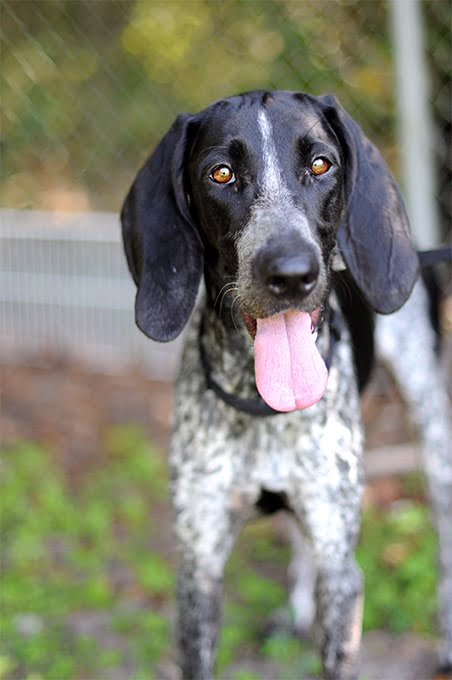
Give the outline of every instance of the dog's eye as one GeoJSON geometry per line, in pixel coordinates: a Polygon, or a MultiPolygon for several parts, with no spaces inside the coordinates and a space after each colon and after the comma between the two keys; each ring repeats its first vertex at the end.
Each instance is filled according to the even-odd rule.
{"type": "Polygon", "coordinates": [[[229,166],[225,165],[220,165],[215,167],[209,176],[211,180],[217,183],[222,184],[227,184],[231,183],[235,181],[235,176],[232,170],[229,166]]]}
{"type": "Polygon", "coordinates": [[[315,175],[321,175],[326,173],[330,169],[331,165],[326,159],[322,157],[318,157],[312,162],[310,168],[311,172],[315,175]]]}

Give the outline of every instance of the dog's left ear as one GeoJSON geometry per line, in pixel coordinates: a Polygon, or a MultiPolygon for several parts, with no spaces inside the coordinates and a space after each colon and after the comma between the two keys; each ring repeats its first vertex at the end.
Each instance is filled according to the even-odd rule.
{"type": "Polygon", "coordinates": [[[419,273],[419,260],[412,242],[409,224],[404,205],[395,181],[378,150],[365,136],[358,125],[344,110],[333,96],[319,97],[326,118],[333,129],[341,145],[345,162],[345,202],[344,215],[337,236],[340,249],[352,276],[365,299],[374,311],[385,314],[393,312],[400,308],[409,296],[419,273]]]}

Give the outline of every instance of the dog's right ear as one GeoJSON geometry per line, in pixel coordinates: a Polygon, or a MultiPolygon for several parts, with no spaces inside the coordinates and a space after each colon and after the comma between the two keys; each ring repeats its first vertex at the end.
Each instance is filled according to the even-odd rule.
{"type": "Polygon", "coordinates": [[[203,269],[203,246],[199,235],[192,221],[184,187],[184,169],[189,129],[194,119],[187,114],[181,113],[139,172],[125,200],[121,214],[123,240],[129,269],[137,286],[135,309],[136,324],[151,339],[163,342],[169,341],[177,337],[184,327],[194,306],[203,269]]]}

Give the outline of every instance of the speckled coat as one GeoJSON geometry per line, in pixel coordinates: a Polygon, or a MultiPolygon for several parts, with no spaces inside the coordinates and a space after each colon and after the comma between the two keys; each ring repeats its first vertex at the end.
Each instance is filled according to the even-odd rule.
{"type": "MultiPolygon", "coordinates": [[[[257,417],[239,412],[222,401],[212,390],[208,391],[200,358],[200,315],[207,315],[209,332],[203,338],[210,365],[215,368],[215,379],[225,390],[246,398],[258,398],[254,378],[254,359],[251,339],[244,328],[227,332],[214,313],[203,304],[192,319],[188,333],[175,395],[173,432],[171,444],[171,495],[175,513],[175,524],[181,555],[180,593],[190,592],[194,584],[206,592],[206,602],[213,596],[217,603],[209,613],[194,610],[191,602],[181,606],[182,630],[191,630],[191,641],[184,640],[182,644],[203,644],[205,657],[211,657],[217,632],[223,568],[237,534],[245,522],[259,515],[257,504],[263,489],[284,494],[310,547],[319,578],[320,612],[322,619],[320,644],[334,649],[337,638],[356,655],[359,635],[352,625],[350,639],[342,641],[342,632],[348,630],[348,618],[359,620],[360,601],[354,602],[361,589],[361,578],[353,558],[353,551],[358,533],[362,484],[362,456],[363,438],[351,347],[346,329],[336,346],[325,396],[318,404],[306,410],[269,417],[257,417]],[[206,635],[193,635],[198,621],[206,626],[206,635]]],[[[186,656],[197,658],[193,649],[186,656]]],[[[337,659],[329,663],[337,670],[337,659]]],[[[317,340],[322,348],[325,338],[317,340]]]]}
{"type": "MultiPolygon", "coordinates": [[[[419,272],[419,261],[410,236],[407,217],[396,185],[380,154],[335,99],[285,91],[256,91],[220,100],[198,114],[181,114],[138,174],[123,206],[122,221],[126,257],[137,288],[136,324],[152,339],[168,342],[182,332],[193,310],[201,278],[205,281],[206,297],[190,320],[177,388],[171,451],[171,493],[180,558],[178,574],[178,648],[183,680],[209,680],[213,674],[216,643],[221,615],[223,567],[242,524],[262,512],[265,493],[293,514],[297,535],[304,534],[298,552],[312,568],[293,563],[291,571],[294,587],[291,599],[299,626],[309,627],[314,613],[325,678],[357,678],[362,604],[361,575],[352,556],[358,533],[362,478],[362,434],[357,384],[372,355],[371,311],[387,314],[398,310],[408,299],[419,272]],[[326,391],[319,402],[305,410],[265,417],[237,411],[209,387],[201,347],[213,380],[225,393],[252,400],[257,397],[252,336],[258,325],[287,312],[310,317],[314,327],[329,304],[336,305],[333,289],[347,320],[334,351],[326,391]],[[335,279],[332,270],[336,245],[347,267],[347,275],[335,279]],[[304,579],[310,593],[304,597],[299,586],[304,579]]],[[[430,460],[432,495],[440,492],[439,513],[443,529],[447,489],[438,487],[437,458],[430,460]]],[[[331,347],[327,322],[319,330],[317,344],[324,358],[331,347]]],[[[419,403],[413,382],[412,403],[419,403]]],[[[409,361],[417,361],[411,345],[409,361]]]]}

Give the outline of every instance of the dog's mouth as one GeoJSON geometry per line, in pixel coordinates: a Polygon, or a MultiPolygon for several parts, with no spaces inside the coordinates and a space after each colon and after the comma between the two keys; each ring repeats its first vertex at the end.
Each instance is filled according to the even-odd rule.
{"type": "MultiPolygon", "coordinates": [[[[254,342],[255,338],[257,329],[257,318],[247,313],[242,309],[241,313],[245,325],[251,337],[254,342]]],[[[311,319],[311,331],[317,338],[316,330],[322,316],[322,309],[323,308],[319,307],[308,313],[311,319]]]]}
{"type": "Polygon", "coordinates": [[[316,345],[316,330],[322,311],[318,308],[311,313],[293,309],[265,318],[255,318],[243,312],[244,323],[254,341],[256,386],[264,401],[275,410],[285,412],[309,407],[318,402],[324,394],[327,385],[328,371],[316,345]]]}

